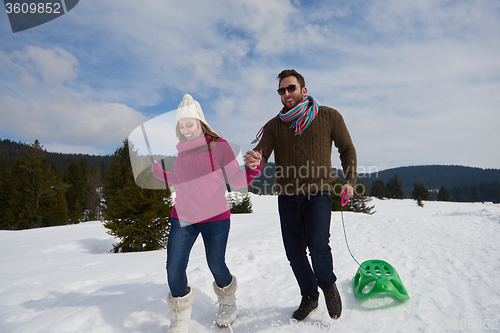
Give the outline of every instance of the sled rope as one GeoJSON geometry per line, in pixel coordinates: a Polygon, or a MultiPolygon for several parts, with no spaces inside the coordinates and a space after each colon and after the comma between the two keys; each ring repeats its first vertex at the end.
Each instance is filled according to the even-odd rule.
{"type": "Polygon", "coordinates": [[[359,267],[363,268],[364,271],[372,275],[378,279],[386,279],[381,276],[377,275],[375,275],[370,272],[358,262],[352,253],[349,246],[346,234],[346,230],[344,220],[343,211],[343,207],[348,204],[346,203],[350,200],[348,200],[344,202],[344,198],[345,192],[342,194],[341,201],[341,217],[344,235],[345,240],[348,251],[350,255],[357,264],[359,267]]]}

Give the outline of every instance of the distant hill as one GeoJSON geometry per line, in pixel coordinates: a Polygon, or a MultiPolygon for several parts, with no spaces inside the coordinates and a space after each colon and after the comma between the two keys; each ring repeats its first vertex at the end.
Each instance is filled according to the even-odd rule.
{"type": "MultiPolygon", "coordinates": [[[[102,155],[74,154],[57,153],[51,152],[47,152],[47,159],[51,164],[54,159],[56,161],[59,171],[65,170],[72,160],[86,158],[90,165],[101,166],[102,164],[109,165],[110,156],[108,155],[100,156],[102,155]]],[[[1,140],[0,138],[0,160],[6,157],[11,166],[18,158],[26,156],[29,149],[29,144],[18,142],[17,143],[7,139],[1,140]]]]}
{"type": "Polygon", "coordinates": [[[484,183],[500,183],[500,169],[485,169],[473,167],[450,165],[428,165],[424,166],[411,166],[394,168],[368,174],[359,174],[357,179],[363,181],[367,186],[369,190],[374,179],[380,179],[386,184],[396,173],[402,182],[403,188],[407,198],[411,197],[411,192],[415,181],[419,182],[423,181],[426,188],[430,190],[435,190],[443,186],[447,188],[460,187],[468,185],[474,185],[484,183]]]}

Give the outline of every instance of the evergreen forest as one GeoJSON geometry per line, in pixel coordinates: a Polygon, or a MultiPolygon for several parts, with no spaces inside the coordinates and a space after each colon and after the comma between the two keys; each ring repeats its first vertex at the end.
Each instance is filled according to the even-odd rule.
{"type": "Polygon", "coordinates": [[[103,181],[108,166],[105,157],[93,160],[86,155],[74,155],[70,158],[61,154],[48,154],[37,140],[31,145],[17,144],[7,144],[4,139],[1,146],[0,173],[0,229],[13,230],[53,226],[78,223],[91,220],[98,220],[102,218],[103,181]],[[62,157],[65,167],[61,169],[59,165],[61,161],[57,156],[62,157]]]}

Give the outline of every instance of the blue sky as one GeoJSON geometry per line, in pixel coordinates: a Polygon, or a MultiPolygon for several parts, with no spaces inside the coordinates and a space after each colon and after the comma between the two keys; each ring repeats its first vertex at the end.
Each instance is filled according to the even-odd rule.
{"type": "Polygon", "coordinates": [[[218,132],[246,150],[262,125],[281,110],[276,77],[282,69],[294,68],[304,75],[309,94],[321,104],[336,108],[343,115],[357,149],[359,170],[371,168],[383,169],[409,165],[442,164],[465,165],[486,168],[500,168],[500,157],[497,146],[500,142],[500,1],[296,1],[280,0],[234,1],[96,0],[81,0],[74,9],[57,19],[37,27],[13,34],[5,12],[0,14],[0,138],[30,143],[37,139],[50,151],[98,154],[112,154],[132,130],[143,122],[176,108],[186,92],[200,102],[210,125],[218,132]]]}

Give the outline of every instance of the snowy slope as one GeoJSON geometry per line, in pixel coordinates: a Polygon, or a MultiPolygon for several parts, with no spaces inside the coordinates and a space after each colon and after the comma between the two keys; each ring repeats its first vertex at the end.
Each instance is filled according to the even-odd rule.
{"type": "MultiPolygon", "coordinates": [[[[331,242],[344,310],[341,319],[335,322],[328,317],[324,301],[321,296],[319,309],[303,322],[299,324],[290,321],[290,316],[300,302],[299,290],[284,253],[279,227],[276,197],[252,196],[255,214],[233,215],[226,261],[232,273],[238,277],[239,287],[237,294],[240,315],[232,328],[220,329],[213,323],[217,310],[211,276],[205,261],[202,239],[198,239],[193,249],[188,269],[189,284],[197,290],[190,332],[428,332],[500,330],[500,285],[497,280],[500,275],[500,247],[498,239],[500,228],[500,206],[491,204],[426,202],[423,209],[410,200],[371,200],[377,212],[373,215],[350,213],[344,215],[350,248],[359,262],[369,259],[384,259],[396,268],[411,298],[406,303],[385,295],[359,302],[353,295],[352,278],[358,268],[346,249],[339,212],[332,213],[331,242]]],[[[77,225],[20,231],[0,231],[0,332],[167,332],[170,320],[165,299],[168,292],[164,268],[166,251],[123,254],[109,253],[113,239],[107,234],[99,221],[77,225]]]]}

